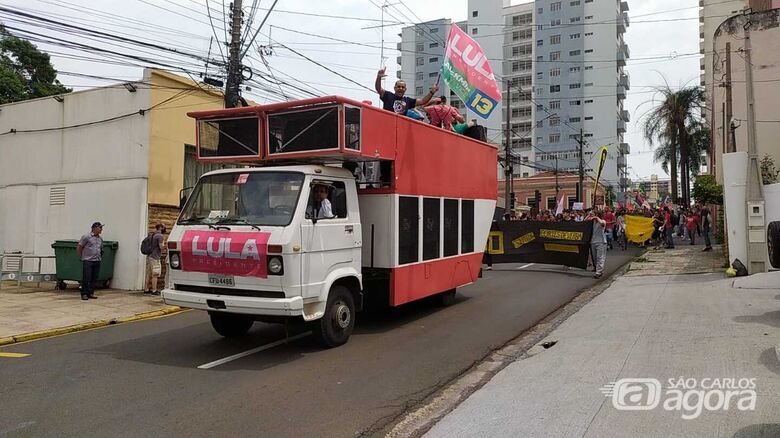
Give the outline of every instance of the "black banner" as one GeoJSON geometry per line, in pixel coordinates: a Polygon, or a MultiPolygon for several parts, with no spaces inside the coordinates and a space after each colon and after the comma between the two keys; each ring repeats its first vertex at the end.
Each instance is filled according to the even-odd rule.
{"type": "Polygon", "coordinates": [[[537,263],[570,266],[584,269],[587,268],[592,230],[592,222],[548,222],[526,221],[499,221],[492,224],[487,248],[492,257],[492,263],[537,263]]]}

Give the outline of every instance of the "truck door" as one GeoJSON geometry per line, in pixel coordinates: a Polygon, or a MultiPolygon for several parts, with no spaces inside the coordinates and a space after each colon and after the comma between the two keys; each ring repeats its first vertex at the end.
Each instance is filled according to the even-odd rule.
{"type": "Polygon", "coordinates": [[[360,246],[362,237],[356,203],[357,199],[353,181],[348,181],[324,178],[314,180],[310,186],[309,195],[305,218],[301,225],[302,255],[302,294],[304,298],[318,296],[329,273],[341,267],[355,267],[360,273],[360,246]]]}

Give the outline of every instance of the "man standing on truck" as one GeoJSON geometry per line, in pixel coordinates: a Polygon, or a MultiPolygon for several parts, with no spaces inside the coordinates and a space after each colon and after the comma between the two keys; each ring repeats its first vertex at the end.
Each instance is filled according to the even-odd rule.
{"type": "Polygon", "coordinates": [[[102,257],[102,253],[103,239],[100,237],[104,224],[98,222],[94,222],[91,227],[91,232],[82,236],[76,248],[77,253],[82,261],[83,271],[82,269],[81,299],[85,301],[89,299],[98,299],[94,294],[94,289],[98,278],[102,257]]]}
{"type": "Polygon", "coordinates": [[[380,99],[383,103],[383,109],[394,112],[401,115],[405,115],[408,109],[412,109],[418,106],[426,106],[439,88],[437,84],[433,85],[425,96],[417,99],[405,96],[406,88],[406,83],[402,80],[398,80],[394,85],[394,94],[383,89],[381,83],[382,78],[386,76],[385,72],[387,68],[383,68],[378,71],[375,83],[375,89],[379,95],[380,99]]]}

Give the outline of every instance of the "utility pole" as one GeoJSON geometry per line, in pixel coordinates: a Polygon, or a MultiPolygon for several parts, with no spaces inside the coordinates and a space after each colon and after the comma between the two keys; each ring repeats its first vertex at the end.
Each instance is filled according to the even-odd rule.
{"type": "MultiPolygon", "coordinates": [[[[732,121],[733,115],[732,86],[731,52],[731,42],[726,42],[726,81],[725,85],[726,91],[726,123],[730,125],[732,121]]],[[[736,151],[736,144],[732,142],[730,136],[728,136],[724,139],[726,147],[725,150],[730,153],[736,151]]]]}
{"type": "Polygon", "coordinates": [[[584,184],[584,156],[583,152],[584,136],[584,131],[581,127],[580,134],[578,138],[579,150],[579,191],[577,194],[577,198],[578,202],[584,202],[584,184]]]}
{"type": "Polygon", "coordinates": [[[767,271],[766,264],[766,239],[764,201],[762,179],[758,156],[756,141],[757,139],[755,113],[754,86],[751,61],[752,57],[751,28],[751,15],[746,13],[747,21],[744,28],[744,41],[746,84],[747,111],[748,151],[747,196],[747,230],[749,273],[753,274],[767,271]]]}
{"type": "Polygon", "coordinates": [[[508,78],[505,86],[507,95],[506,104],[505,152],[505,165],[504,169],[505,177],[505,213],[510,213],[510,191],[512,190],[511,183],[512,168],[510,163],[511,133],[511,91],[508,78]]]}
{"type": "Polygon", "coordinates": [[[555,184],[556,198],[556,202],[559,198],[559,193],[560,187],[559,188],[558,168],[558,157],[559,156],[555,155],[555,184]]]}
{"type": "Polygon", "coordinates": [[[238,106],[239,98],[239,92],[242,76],[240,59],[241,37],[242,13],[242,0],[233,0],[232,9],[231,42],[230,42],[228,63],[227,80],[224,99],[226,108],[233,108],[238,106]]]}

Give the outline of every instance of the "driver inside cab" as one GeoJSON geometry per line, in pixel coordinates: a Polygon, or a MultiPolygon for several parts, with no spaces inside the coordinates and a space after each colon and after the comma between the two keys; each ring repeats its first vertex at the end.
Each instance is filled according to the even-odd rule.
{"type": "Polygon", "coordinates": [[[312,190],[313,200],[314,202],[313,207],[314,217],[318,219],[323,219],[334,218],[332,207],[330,200],[328,199],[329,191],[327,186],[323,184],[316,184],[312,190]]]}

